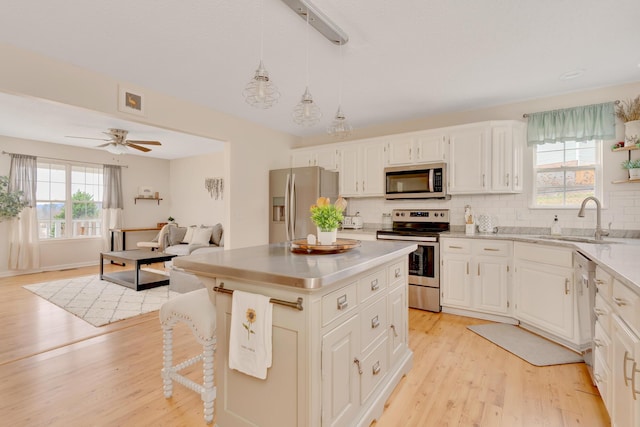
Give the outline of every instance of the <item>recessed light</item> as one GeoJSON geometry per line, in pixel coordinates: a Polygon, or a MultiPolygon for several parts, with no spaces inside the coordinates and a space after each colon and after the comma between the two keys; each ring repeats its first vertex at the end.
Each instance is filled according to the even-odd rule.
{"type": "Polygon", "coordinates": [[[584,69],[578,69],[570,71],[564,73],[560,76],[560,80],[569,80],[577,78],[583,75],[585,71],[584,69]]]}

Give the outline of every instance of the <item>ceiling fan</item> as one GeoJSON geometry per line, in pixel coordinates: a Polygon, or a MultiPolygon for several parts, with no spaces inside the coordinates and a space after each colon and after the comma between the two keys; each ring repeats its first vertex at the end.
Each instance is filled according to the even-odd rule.
{"type": "Polygon", "coordinates": [[[103,148],[113,154],[123,154],[128,152],[127,146],[143,152],[148,152],[152,150],[141,145],[152,145],[159,146],[162,144],[158,141],[132,140],[127,140],[126,137],[129,131],[121,129],[111,128],[107,132],[103,132],[104,134],[109,136],[109,138],[97,138],[74,136],[66,136],[72,138],[90,139],[94,140],[109,141],[96,147],[103,148]]]}

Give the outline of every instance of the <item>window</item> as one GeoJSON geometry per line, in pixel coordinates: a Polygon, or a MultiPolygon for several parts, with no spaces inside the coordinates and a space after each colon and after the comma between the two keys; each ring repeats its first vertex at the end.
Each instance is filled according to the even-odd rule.
{"type": "Polygon", "coordinates": [[[580,142],[569,141],[534,145],[534,189],[533,193],[534,207],[578,207],[584,198],[590,196],[600,197],[602,189],[601,164],[601,153],[602,141],[588,141],[580,142]]]}
{"type": "Polygon", "coordinates": [[[101,220],[103,185],[103,174],[102,167],[58,162],[50,162],[38,161],[37,178],[37,214],[40,239],[71,238],[78,238],[86,236],[101,236],[101,220]]]}

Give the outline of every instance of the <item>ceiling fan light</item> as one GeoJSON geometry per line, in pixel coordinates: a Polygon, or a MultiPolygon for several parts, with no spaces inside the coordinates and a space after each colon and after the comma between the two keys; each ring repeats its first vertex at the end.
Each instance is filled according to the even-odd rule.
{"type": "Polygon", "coordinates": [[[301,100],[294,108],[292,116],[295,123],[304,126],[311,126],[315,125],[320,121],[322,114],[318,106],[314,102],[307,86],[301,100]]]}
{"type": "Polygon", "coordinates": [[[126,146],[121,144],[115,143],[111,144],[110,144],[105,147],[106,151],[107,151],[115,155],[119,155],[128,153],[129,151],[126,146]]]}
{"type": "Polygon", "coordinates": [[[267,109],[273,106],[278,101],[280,94],[277,87],[269,78],[269,74],[264,67],[262,59],[255,73],[254,78],[248,83],[243,91],[243,95],[248,104],[256,108],[267,109]]]}
{"type": "Polygon", "coordinates": [[[344,139],[350,136],[353,128],[342,111],[340,106],[339,106],[333,121],[330,124],[327,129],[328,134],[335,137],[339,139],[344,139]]]}

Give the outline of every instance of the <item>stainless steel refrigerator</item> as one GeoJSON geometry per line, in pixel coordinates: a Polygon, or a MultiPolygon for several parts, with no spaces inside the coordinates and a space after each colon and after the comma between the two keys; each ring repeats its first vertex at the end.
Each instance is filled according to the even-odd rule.
{"type": "Polygon", "coordinates": [[[308,234],[316,234],[316,228],[310,218],[310,208],[316,201],[318,197],[328,197],[333,204],[338,196],[338,172],[327,171],[319,166],[270,170],[270,219],[269,242],[274,243],[306,238],[308,234]]]}

